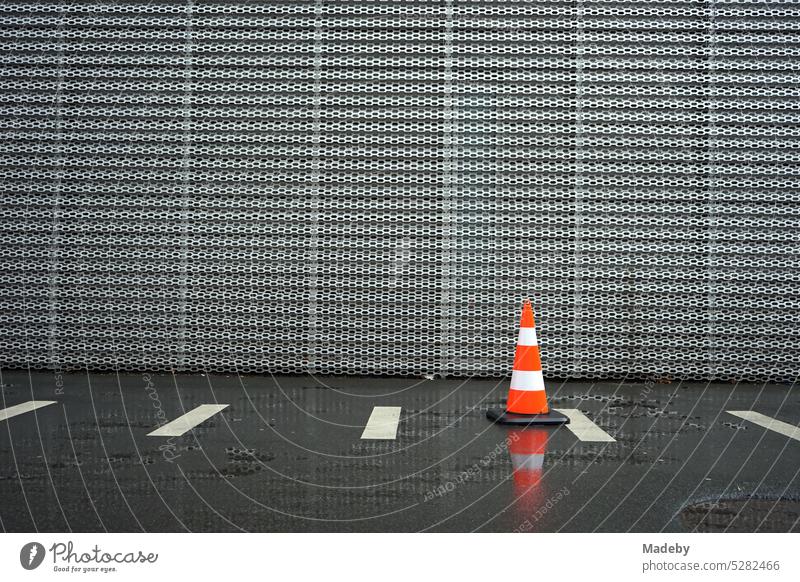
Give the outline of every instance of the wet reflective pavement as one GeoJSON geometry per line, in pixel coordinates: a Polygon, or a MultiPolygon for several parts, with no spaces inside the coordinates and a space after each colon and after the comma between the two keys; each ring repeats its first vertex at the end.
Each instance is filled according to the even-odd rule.
{"type": "Polygon", "coordinates": [[[800,425],[800,394],[787,385],[626,382],[548,382],[552,407],[579,410],[615,442],[585,442],[567,427],[518,429],[492,425],[485,417],[486,409],[503,404],[508,381],[381,378],[232,376],[216,375],[39,373],[4,371],[0,410],[34,400],[56,402],[0,421],[0,525],[4,531],[754,531],[800,531],[800,441],[725,412],[751,409],[794,426],[800,425]],[[158,437],[146,435],[200,405],[229,404],[182,436],[158,437]],[[395,439],[361,439],[375,407],[402,407],[395,439]]]}

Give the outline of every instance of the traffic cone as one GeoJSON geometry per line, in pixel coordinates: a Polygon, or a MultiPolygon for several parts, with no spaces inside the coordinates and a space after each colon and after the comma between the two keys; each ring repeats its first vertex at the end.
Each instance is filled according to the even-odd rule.
{"type": "Polygon", "coordinates": [[[487,417],[497,423],[503,424],[522,425],[540,424],[551,425],[569,423],[569,418],[562,414],[549,409],[542,375],[540,357],[532,308],[529,299],[524,299],[519,333],[506,410],[494,409],[487,410],[487,417]]]}

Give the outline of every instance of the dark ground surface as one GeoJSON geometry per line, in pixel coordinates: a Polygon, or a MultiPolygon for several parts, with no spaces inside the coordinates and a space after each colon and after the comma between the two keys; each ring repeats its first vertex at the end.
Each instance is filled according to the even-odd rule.
{"type": "Polygon", "coordinates": [[[578,408],[618,441],[613,443],[582,443],[565,427],[542,429],[546,448],[541,479],[515,479],[506,440],[513,429],[493,425],[485,419],[485,409],[503,403],[508,381],[230,376],[151,374],[63,374],[63,395],[52,373],[3,372],[1,409],[30,400],[57,400],[56,404],[0,422],[0,525],[4,531],[554,531],[800,531],[800,442],[729,415],[723,411],[751,409],[795,425],[800,421],[800,393],[783,385],[617,382],[549,382],[550,403],[557,408],[578,408]],[[170,439],[147,437],[146,433],[202,403],[228,403],[232,406],[184,436],[170,439]],[[359,438],[374,406],[402,406],[401,421],[396,441],[367,441],[359,438]]]}

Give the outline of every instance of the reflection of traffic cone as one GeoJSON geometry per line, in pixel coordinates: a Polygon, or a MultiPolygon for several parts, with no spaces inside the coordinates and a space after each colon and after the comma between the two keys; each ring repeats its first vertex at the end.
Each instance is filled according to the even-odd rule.
{"type": "Polygon", "coordinates": [[[487,410],[487,417],[497,423],[518,425],[541,424],[563,424],[569,422],[569,418],[555,411],[550,411],[547,403],[533,313],[529,299],[524,299],[523,308],[506,411],[494,409],[487,410]]]}
{"type": "Polygon", "coordinates": [[[509,433],[509,450],[512,463],[514,484],[529,487],[540,484],[548,434],[546,430],[515,430],[509,433]]]}
{"type": "Polygon", "coordinates": [[[545,490],[542,482],[544,458],[549,431],[539,428],[511,429],[508,434],[509,451],[512,463],[513,471],[514,512],[521,522],[521,531],[532,531],[537,530],[535,514],[542,509],[545,490]]]}

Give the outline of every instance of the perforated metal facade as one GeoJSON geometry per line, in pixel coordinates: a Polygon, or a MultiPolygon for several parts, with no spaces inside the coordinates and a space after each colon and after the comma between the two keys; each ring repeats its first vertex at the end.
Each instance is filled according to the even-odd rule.
{"type": "Polygon", "coordinates": [[[2,279],[0,351],[5,366],[397,374],[508,375],[521,299],[530,294],[536,307],[546,376],[583,377],[645,376],[785,378],[798,374],[797,236],[800,3],[777,1],[311,1],[299,2],[27,2],[2,5],[2,121],[2,279]]]}

